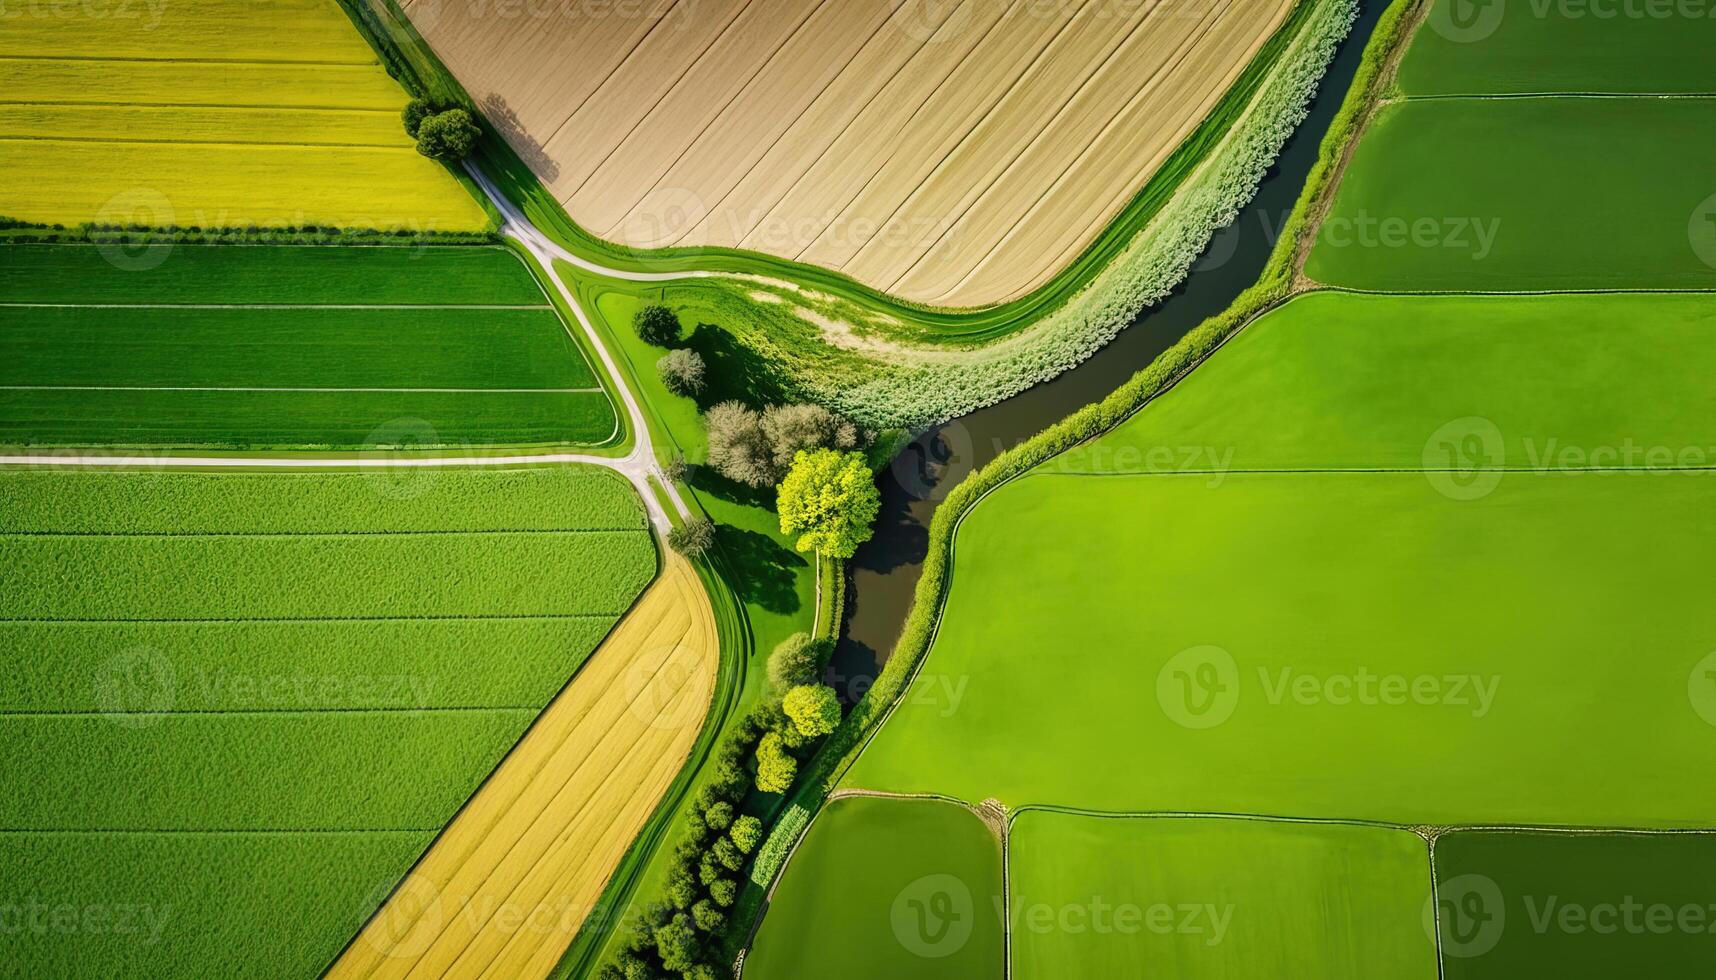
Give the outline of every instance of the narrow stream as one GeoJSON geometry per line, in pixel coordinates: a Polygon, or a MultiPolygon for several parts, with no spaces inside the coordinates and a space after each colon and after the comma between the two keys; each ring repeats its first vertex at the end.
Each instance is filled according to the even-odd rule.
{"type": "Polygon", "coordinates": [[[1312,102],[1309,115],[1265,177],[1257,195],[1230,227],[1218,233],[1187,279],[1168,299],[1142,312],[1116,339],[1077,368],[1009,399],[928,430],[907,446],[880,479],[883,503],[874,538],[853,558],[845,626],[832,664],[833,685],[847,701],[861,697],[887,658],[903,627],[927,549],[929,523],[942,498],[970,472],[1084,406],[1106,396],[1198,324],[1228,307],[1241,292],[1256,282],[1317,157],[1319,146],[1355,75],[1365,45],[1387,0],[1361,0],[1359,19],[1337,55],[1312,102]]]}

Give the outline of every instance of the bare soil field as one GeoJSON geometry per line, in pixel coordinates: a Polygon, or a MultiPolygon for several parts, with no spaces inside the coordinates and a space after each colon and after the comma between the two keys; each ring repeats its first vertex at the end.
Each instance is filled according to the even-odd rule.
{"type": "Polygon", "coordinates": [[[403,0],[418,29],[575,220],[595,235],[638,248],[713,246],[744,248],[831,268],[907,300],[942,306],[983,306],[1021,296],[1047,280],[1091,241],[1205,117],[1291,10],[1292,0],[704,0],[644,0],[628,5],[555,0],[507,4],[484,0],[403,0]]]}
{"type": "Polygon", "coordinates": [[[444,832],[328,973],[329,978],[478,977],[544,977],[557,964],[623,856],[683,763],[698,733],[714,689],[718,641],[712,612],[696,574],[684,559],[669,550],[661,575],[444,832]]]}

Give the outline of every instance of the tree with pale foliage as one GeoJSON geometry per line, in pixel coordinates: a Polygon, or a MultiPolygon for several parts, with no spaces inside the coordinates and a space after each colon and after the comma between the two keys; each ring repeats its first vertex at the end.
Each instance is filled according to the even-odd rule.
{"type": "Polygon", "coordinates": [[[798,534],[797,549],[839,559],[851,558],[858,546],[870,539],[880,507],[880,495],[863,453],[820,449],[798,453],[778,492],[778,509],[782,534],[798,534]]]}
{"type": "Polygon", "coordinates": [[[756,754],[758,766],[755,784],[759,791],[767,793],[783,793],[790,788],[797,772],[797,760],[788,753],[780,735],[775,732],[767,732],[759,743],[756,754]]]}
{"type": "Polygon", "coordinates": [[[788,691],[783,700],[783,710],[801,734],[809,738],[816,738],[831,733],[841,721],[841,710],[836,692],[829,686],[817,684],[797,686],[788,691]]]}

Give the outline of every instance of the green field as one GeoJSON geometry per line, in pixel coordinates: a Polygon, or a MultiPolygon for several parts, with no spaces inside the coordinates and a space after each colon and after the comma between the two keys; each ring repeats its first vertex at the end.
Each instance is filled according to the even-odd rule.
{"type": "Polygon", "coordinates": [[[1716,302],[1703,294],[1641,294],[1411,297],[1321,291],[1299,296],[1231,339],[1211,364],[1192,373],[1164,397],[1092,443],[1052,460],[1042,468],[1057,473],[1116,473],[1224,469],[1422,468],[1449,462],[1443,439],[1469,431],[1489,433],[1493,450],[1480,465],[1531,470],[1609,466],[1716,466],[1716,390],[1708,383],[1716,368],[1716,302]]]}
{"type": "Polygon", "coordinates": [[[745,962],[745,976],[757,980],[900,978],[991,980],[1003,973],[1001,852],[997,836],[968,810],[943,802],[854,797],[831,801],[819,814],[779,882],[745,962]]]}
{"type": "Polygon", "coordinates": [[[418,154],[397,118],[407,99],[335,0],[176,0],[170,3],[29,3],[5,12],[6,30],[0,37],[0,90],[7,93],[0,119],[0,216],[46,224],[138,224],[200,228],[321,225],[421,231],[481,229],[489,224],[483,208],[445,167],[418,154]]]}
{"type": "Polygon", "coordinates": [[[1427,843],[1409,832],[1359,826],[1279,823],[1250,820],[1116,818],[1027,809],[1014,820],[1009,840],[1012,976],[1025,980],[1056,980],[1067,977],[1157,976],[1188,980],[1248,977],[1315,977],[1321,980],[1437,980],[1436,950],[1421,920],[1431,884],[1427,843]]]}
{"type": "Polygon", "coordinates": [[[1716,945],[1716,839],[1707,835],[1545,834],[1470,832],[1440,836],[1435,849],[1445,976],[1451,980],[1498,980],[1528,976],[1549,976],[1577,980],[1631,976],[1684,980],[1708,976],[1716,945]]]}
{"type": "Polygon", "coordinates": [[[7,957],[28,976],[123,973],[173,977],[318,974],[653,577],[656,561],[641,507],[623,480],[604,470],[559,468],[506,471],[427,470],[405,485],[358,473],[221,474],[4,471],[0,479],[0,650],[12,681],[0,698],[0,731],[21,751],[0,782],[0,852],[10,870],[0,891],[0,908],[68,910],[14,933],[7,957]],[[112,926],[116,915],[158,923],[149,935],[112,926]]]}
{"type": "Polygon", "coordinates": [[[1571,92],[1678,93],[1713,93],[1716,88],[1708,69],[1708,53],[1716,43],[1716,21],[1708,4],[1617,0],[1438,0],[1400,68],[1399,84],[1410,95],[1571,92]]]}
{"type": "Polygon", "coordinates": [[[1709,827],[1710,794],[1676,774],[1716,762],[1706,723],[1688,700],[1688,676],[1709,648],[1708,630],[1682,610],[1695,607],[1716,530],[1707,505],[1716,456],[1709,344],[1716,307],[1700,296],[1407,297],[1312,293],[1271,312],[1142,413],[989,495],[956,532],[953,587],[923,675],[847,777],[854,787],[1112,809],[1253,813],[1439,823],[1508,822],[1709,827]],[[1206,660],[1237,697],[1213,728],[1186,727],[1169,710],[1206,660]],[[1355,684],[1408,684],[1402,703],[1352,703],[1355,684]],[[1115,746],[1150,746],[1149,760],[1117,779],[1115,746]],[[1647,752],[1673,763],[1641,769],[1627,761],[1647,752]],[[1615,774],[1602,784],[1583,777],[1593,766],[1615,774]],[[1577,737],[1584,748],[1571,757],[1558,746],[1577,737]]]}
{"type": "Polygon", "coordinates": [[[1306,274],[1321,283],[1370,290],[1416,292],[1452,290],[1498,291],[1716,288],[1716,186],[1707,163],[1716,153],[1716,113],[1710,100],[1560,98],[1414,101],[1386,106],[1364,134],[1306,265],[1306,274]]]}
{"type": "Polygon", "coordinates": [[[582,351],[521,262],[500,248],[286,247],[176,246],[116,254],[107,248],[75,246],[14,246],[0,254],[0,443],[19,445],[89,445],[254,448],[593,444],[613,438],[616,417],[582,351]]]}
{"type": "Polygon", "coordinates": [[[1688,700],[1688,676],[1710,647],[1709,627],[1694,615],[1716,542],[1710,474],[1511,474],[1480,500],[1451,499],[1421,472],[1230,475],[1215,489],[1204,476],[1030,476],[1003,487],[967,518],[957,536],[954,586],[922,675],[847,778],[856,787],[1129,811],[1222,812],[1366,819],[1405,823],[1528,822],[1644,826],[1716,826],[1716,791],[1683,775],[1716,764],[1716,740],[1688,700]]]}

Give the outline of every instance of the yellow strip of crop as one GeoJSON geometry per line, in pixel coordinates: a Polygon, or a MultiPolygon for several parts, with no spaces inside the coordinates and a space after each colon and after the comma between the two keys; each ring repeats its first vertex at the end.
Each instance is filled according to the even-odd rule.
{"type": "Polygon", "coordinates": [[[331,969],[330,979],[545,977],[571,942],[623,856],[688,756],[711,702],[717,666],[717,635],[712,611],[694,570],[678,555],[667,551],[663,573],[448,827],[331,969]]]}
{"type": "Polygon", "coordinates": [[[415,231],[477,230],[490,225],[486,212],[445,166],[418,155],[398,116],[407,99],[335,0],[182,0],[117,3],[24,3],[9,11],[0,0],[0,172],[0,216],[38,223],[168,226],[216,228],[302,224],[415,231]]]}

